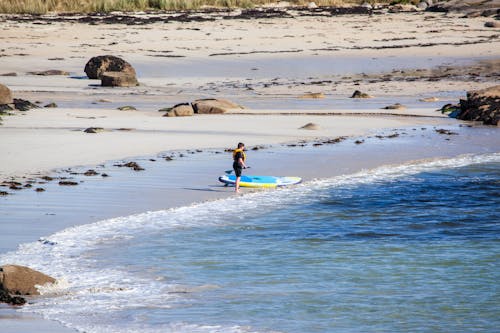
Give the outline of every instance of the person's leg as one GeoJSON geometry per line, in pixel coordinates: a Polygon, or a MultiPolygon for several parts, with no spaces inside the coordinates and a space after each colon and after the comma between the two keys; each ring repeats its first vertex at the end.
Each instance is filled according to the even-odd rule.
{"type": "Polygon", "coordinates": [[[240,178],[242,177],[238,176],[236,177],[235,188],[235,192],[239,192],[240,182],[240,178]]]}

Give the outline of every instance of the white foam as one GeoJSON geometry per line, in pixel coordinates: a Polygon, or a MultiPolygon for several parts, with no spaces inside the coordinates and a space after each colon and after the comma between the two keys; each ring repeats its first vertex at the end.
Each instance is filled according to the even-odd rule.
{"type": "Polygon", "coordinates": [[[202,292],[218,287],[213,285],[191,286],[170,284],[165,280],[147,275],[139,276],[124,268],[100,267],[91,251],[142,235],[167,230],[226,225],[258,212],[264,214],[285,205],[300,204],[315,199],[322,189],[335,187],[344,188],[363,184],[389,181],[423,172],[460,167],[481,163],[500,162],[500,153],[481,155],[466,155],[448,159],[437,159],[397,165],[385,166],[348,175],[311,181],[294,187],[259,192],[171,209],[115,218],[66,229],[45,238],[43,242],[23,244],[15,251],[0,256],[0,262],[21,264],[40,270],[59,279],[58,284],[41,288],[42,294],[50,297],[42,298],[21,310],[38,313],[49,319],[60,321],[66,325],[87,332],[252,332],[252,328],[238,326],[230,327],[195,325],[188,323],[171,323],[147,328],[135,322],[128,323],[126,327],[120,326],[121,321],[114,317],[115,313],[129,309],[149,307],[154,308],[168,307],[192,293],[202,292]]]}

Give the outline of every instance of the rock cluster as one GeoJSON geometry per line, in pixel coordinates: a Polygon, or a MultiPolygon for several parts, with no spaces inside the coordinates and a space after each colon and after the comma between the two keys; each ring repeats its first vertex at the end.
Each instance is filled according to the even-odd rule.
{"type": "Polygon", "coordinates": [[[110,55],[104,55],[102,56],[97,56],[90,59],[85,66],[84,71],[90,79],[101,79],[101,86],[122,87],[138,86],[135,69],[126,61],[118,57],[110,55]]]}
{"type": "Polygon", "coordinates": [[[242,106],[228,100],[224,99],[199,99],[189,103],[181,103],[174,106],[170,108],[164,108],[159,111],[166,111],[165,117],[191,116],[195,114],[221,114],[226,112],[232,109],[243,109],[242,106]]]}
{"type": "Polygon", "coordinates": [[[451,0],[447,1],[440,1],[426,9],[429,11],[438,12],[457,12],[465,14],[468,17],[485,16],[489,16],[498,15],[500,11],[500,0],[466,0],[468,1],[460,0],[451,0]]]}
{"type": "Polygon", "coordinates": [[[39,106],[28,101],[23,99],[19,99],[13,98],[10,90],[7,86],[0,84],[0,113],[7,111],[19,110],[20,111],[25,111],[29,110],[33,108],[39,108],[39,106]]]}
{"type": "Polygon", "coordinates": [[[500,84],[486,89],[475,91],[471,91],[467,93],[467,100],[460,100],[460,111],[457,116],[458,119],[464,120],[481,121],[487,125],[498,125],[500,118],[500,84]]]}

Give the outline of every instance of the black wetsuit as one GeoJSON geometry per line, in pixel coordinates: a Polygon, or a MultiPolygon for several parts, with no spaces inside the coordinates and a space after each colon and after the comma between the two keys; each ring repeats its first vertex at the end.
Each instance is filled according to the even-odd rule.
{"type": "Polygon", "coordinates": [[[237,177],[240,177],[242,173],[242,166],[240,165],[239,160],[241,158],[243,158],[243,154],[241,152],[237,152],[234,157],[233,168],[237,177]]]}

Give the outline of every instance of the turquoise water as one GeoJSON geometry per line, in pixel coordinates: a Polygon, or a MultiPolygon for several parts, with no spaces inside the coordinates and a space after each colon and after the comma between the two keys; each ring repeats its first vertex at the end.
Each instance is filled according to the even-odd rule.
{"type": "Polygon", "coordinates": [[[33,311],[86,332],[453,332],[495,332],[500,326],[500,221],[498,214],[500,199],[500,157],[494,154],[388,167],[304,184],[288,189],[261,192],[174,209],[114,219],[66,230],[49,237],[46,243],[28,244],[10,256],[42,266],[51,263],[53,271],[64,271],[69,283],[49,292],[60,295],[31,305],[24,311],[33,311]]]}

